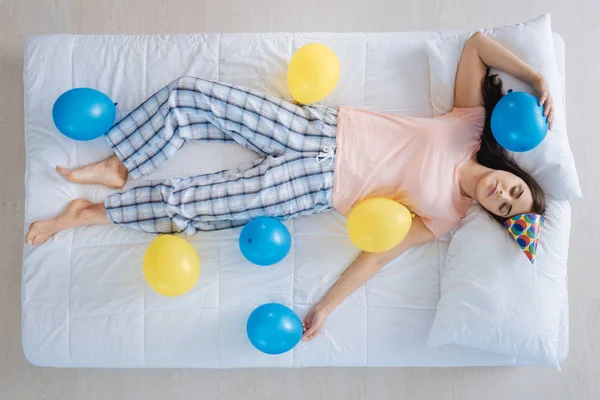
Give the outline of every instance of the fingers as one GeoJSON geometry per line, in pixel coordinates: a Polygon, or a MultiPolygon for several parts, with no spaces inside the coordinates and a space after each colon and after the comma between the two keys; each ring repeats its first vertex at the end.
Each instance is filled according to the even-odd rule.
{"type": "Polygon", "coordinates": [[[540,75],[540,78],[534,85],[535,90],[540,94],[539,101],[539,106],[543,106],[543,114],[546,118],[550,130],[552,129],[553,125],[554,112],[553,107],[553,100],[551,95],[550,95],[546,81],[540,75]]]}
{"type": "Polygon", "coordinates": [[[307,331],[308,330],[310,326],[310,322],[308,320],[308,315],[304,320],[302,320],[303,333],[302,340],[304,341],[309,341],[307,331]]]}
{"type": "Polygon", "coordinates": [[[32,230],[33,226],[33,224],[30,224],[29,229],[25,237],[25,241],[29,246],[33,246],[34,240],[36,236],[36,233],[32,230]]]}
{"type": "Polygon", "coordinates": [[[548,116],[553,106],[552,98],[548,96],[544,104],[544,116],[548,116]]]}
{"type": "Polygon", "coordinates": [[[551,97],[546,93],[548,92],[543,92],[540,97],[538,105],[544,108],[544,116],[548,115],[547,114],[547,108],[549,103],[551,103],[551,97]]]}
{"type": "Polygon", "coordinates": [[[319,331],[318,327],[314,324],[313,325],[312,317],[310,321],[308,315],[302,322],[303,330],[304,332],[302,338],[303,341],[309,341],[313,339],[314,337],[319,331]]]}
{"type": "Polygon", "coordinates": [[[545,105],[544,104],[547,98],[547,93],[542,93],[539,100],[539,106],[545,105]]]}
{"type": "Polygon", "coordinates": [[[548,95],[545,100],[544,105],[544,111],[543,115],[545,116],[547,121],[549,125],[549,129],[552,129],[553,125],[554,110],[553,107],[553,101],[552,97],[548,95]]]}
{"type": "Polygon", "coordinates": [[[309,341],[313,339],[319,332],[319,329],[317,329],[314,327],[310,327],[309,329],[305,331],[303,336],[302,339],[304,341],[309,341]]]}
{"type": "Polygon", "coordinates": [[[323,324],[323,317],[313,308],[307,314],[302,321],[303,331],[302,341],[309,341],[313,339],[320,331],[323,324]]]}
{"type": "Polygon", "coordinates": [[[303,335],[302,340],[305,341],[309,341],[313,338],[316,333],[316,329],[313,327],[308,327],[310,328],[306,329],[303,335]]]}
{"type": "Polygon", "coordinates": [[[552,130],[553,126],[554,113],[554,109],[552,108],[551,108],[548,114],[547,119],[549,125],[549,129],[552,130]]]}

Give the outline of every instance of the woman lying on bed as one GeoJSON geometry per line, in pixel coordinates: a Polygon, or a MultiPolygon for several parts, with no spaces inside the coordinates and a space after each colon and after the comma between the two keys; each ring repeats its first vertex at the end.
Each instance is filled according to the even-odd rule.
{"type": "Polygon", "coordinates": [[[25,239],[30,246],[43,243],[58,231],[84,225],[112,223],[152,233],[193,233],[243,226],[254,217],[265,216],[287,219],[334,209],[346,216],[356,203],[368,197],[383,196],[396,199],[417,215],[407,236],[396,248],[383,253],[362,253],[347,269],[338,281],[304,319],[304,340],[310,340],[319,332],[327,316],[347,297],[390,261],[412,247],[429,241],[448,233],[465,214],[472,200],[476,200],[499,221],[521,213],[545,213],[544,195],[538,184],[515,164],[493,138],[490,128],[490,116],[495,105],[502,96],[502,86],[498,77],[489,75],[489,67],[495,67],[532,84],[539,94],[551,127],[553,115],[552,101],[544,78],[506,49],[479,32],[472,36],[465,45],[457,73],[454,111],[435,118],[420,118],[385,115],[348,107],[299,106],[274,97],[236,86],[188,77],[179,78],[158,92],[113,127],[106,136],[115,154],[103,161],[73,170],[57,167],[58,172],[70,181],[85,184],[103,184],[112,188],[122,188],[128,178],[137,179],[154,171],[171,157],[189,140],[234,141],[260,154],[262,158],[233,170],[181,179],[171,179],[108,196],[104,203],[94,204],[82,199],[72,201],[63,213],[55,218],[32,223],[25,239]]]}

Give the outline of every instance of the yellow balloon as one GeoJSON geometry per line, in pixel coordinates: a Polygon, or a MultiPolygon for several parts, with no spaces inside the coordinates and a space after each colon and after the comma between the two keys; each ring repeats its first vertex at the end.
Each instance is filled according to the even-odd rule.
{"type": "Polygon", "coordinates": [[[410,229],[412,222],[411,212],[403,205],[393,200],[385,198],[371,198],[361,202],[353,208],[348,217],[347,226],[351,241],[359,248],[364,251],[371,252],[382,252],[393,248],[399,244],[405,237],[410,229]]]}
{"type": "Polygon", "coordinates": [[[165,296],[176,296],[181,295],[191,290],[197,281],[200,273],[200,261],[198,255],[193,247],[183,238],[171,235],[160,235],[152,241],[146,252],[143,262],[143,269],[144,275],[149,286],[158,293],[165,296]]]}
{"type": "Polygon", "coordinates": [[[338,81],[340,73],[340,63],[335,53],[330,48],[323,44],[317,43],[310,43],[300,48],[293,56],[288,69],[288,83],[290,91],[294,99],[300,103],[304,104],[308,104],[316,102],[328,96],[334,89],[338,81]]]}

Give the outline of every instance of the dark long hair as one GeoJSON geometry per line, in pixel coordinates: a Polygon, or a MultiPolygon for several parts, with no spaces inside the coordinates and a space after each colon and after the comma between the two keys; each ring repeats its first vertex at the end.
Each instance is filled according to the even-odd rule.
{"type": "MultiPolygon", "coordinates": [[[[533,201],[531,212],[537,214],[544,215],[546,209],[544,192],[532,176],[522,170],[508,154],[506,150],[498,144],[492,133],[491,126],[491,117],[494,107],[503,96],[502,80],[496,75],[490,75],[490,69],[488,68],[482,82],[482,90],[486,114],[485,123],[482,138],[481,147],[476,156],[477,162],[485,166],[493,169],[506,171],[515,175],[522,179],[531,190],[533,201]]],[[[507,218],[498,216],[490,212],[495,219],[502,224],[507,218]]]]}

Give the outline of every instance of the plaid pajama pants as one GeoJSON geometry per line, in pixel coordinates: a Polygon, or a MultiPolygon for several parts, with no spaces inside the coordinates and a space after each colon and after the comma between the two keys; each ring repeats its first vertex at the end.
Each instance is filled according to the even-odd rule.
{"type": "Polygon", "coordinates": [[[219,83],[192,77],[181,77],[159,91],[110,129],[106,136],[114,152],[127,168],[131,177],[135,179],[153,172],[171,157],[189,140],[216,142],[234,141],[260,154],[262,158],[236,169],[182,179],[171,179],[108,196],[105,201],[107,216],[114,223],[150,233],[172,233],[193,234],[199,231],[220,230],[244,225],[253,218],[263,216],[285,219],[332,210],[335,138],[337,126],[337,109],[323,106],[299,106],[280,99],[234,85],[219,83]],[[324,157],[324,150],[329,152],[329,158],[324,157]]]}

